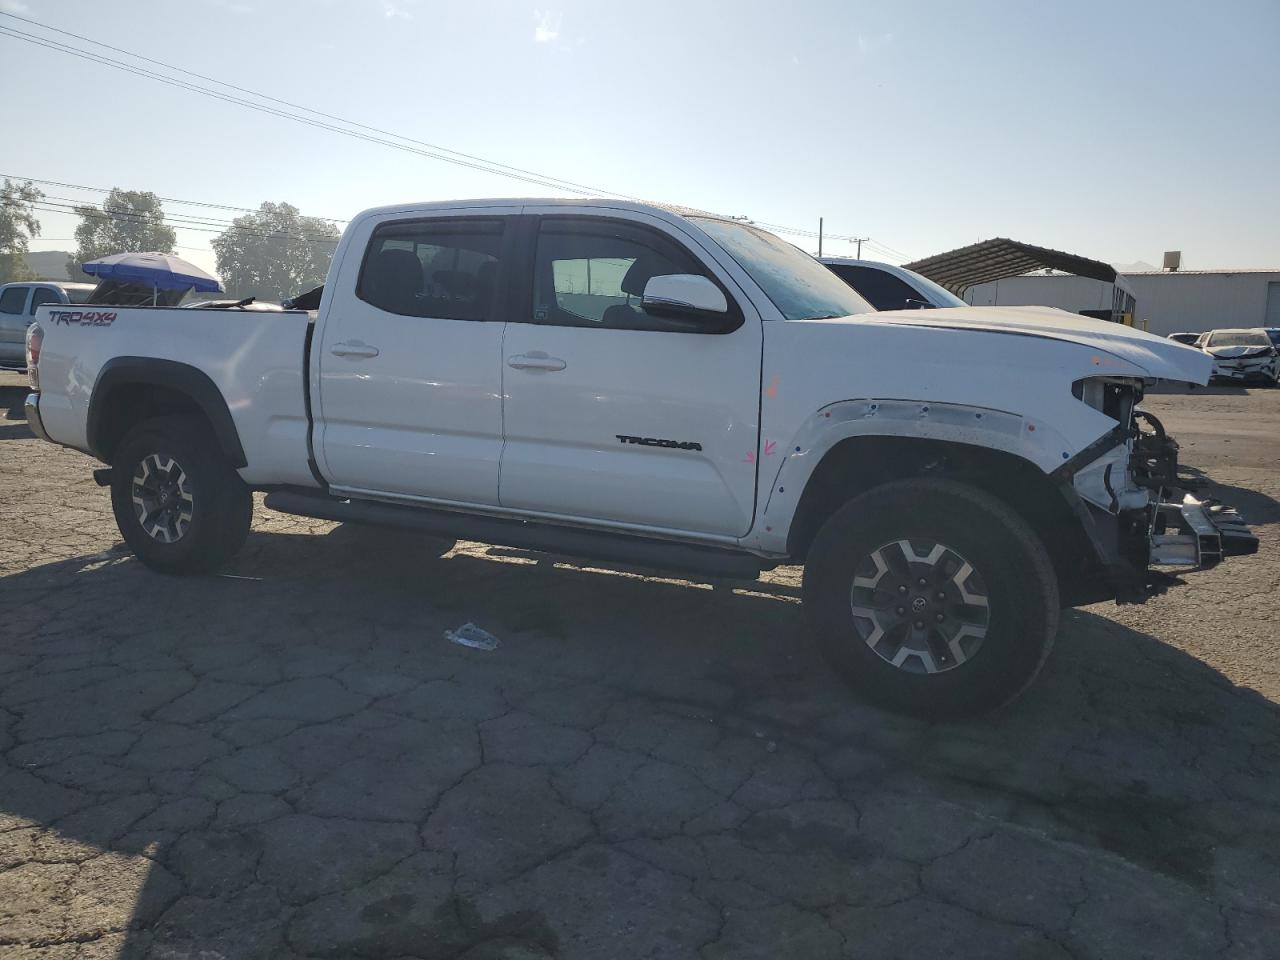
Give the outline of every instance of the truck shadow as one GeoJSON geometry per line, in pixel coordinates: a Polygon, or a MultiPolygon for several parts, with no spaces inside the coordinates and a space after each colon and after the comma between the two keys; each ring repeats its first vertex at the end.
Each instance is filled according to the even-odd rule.
{"type": "Polygon", "coordinates": [[[24,404],[28,391],[25,386],[20,387],[14,386],[0,385],[0,409],[5,411],[4,419],[26,421],[24,404]]]}
{"type": "Polygon", "coordinates": [[[1225,382],[1216,382],[1203,386],[1161,381],[1145,389],[1147,395],[1190,395],[1213,396],[1236,396],[1245,395],[1251,390],[1267,390],[1272,388],[1259,384],[1242,385],[1225,382]]]}
{"type": "MultiPolygon", "coordinates": [[[[34,943],[62,933],[117,943],[122,955],[359,956],[549,956],[593,925],[566,905],[619,910],[647,883],[633,923],[587,945],[588,953],[649,929],[669,932],[666,955],[688,955],[718,927],[719,893],[683,891],[728,864],[706,852],[672,862],[662,857],[704,835],[753,863],[740,883],[768,890],[772,871],[830,863],[855,872],[920,859],[918,839],[961,817],[967,831],[1067,841],[1083,861],[1085,887],[1126,863],[1148,882],[1190,897],[1227,897],[1220,864],[1246,889],[1255,875],[1274,877],[1280,827],[1271,811],[1280,781],[1280,715],[1273,704],[1177,649],[1090,611],[1070,611],[1045,673],[1024,699],[980,721],[935,726],[887,715],[851,700],[811,652],[787,570],[773,583],[713,586],[581,567],[467,544],[437,560],[421,541],[318,524],[312,533],[270,532],[277,519],[263,518],[239,560],[222,575],[176,580],[152,574],[120,549],[31,568],[0,580],[0,739],[7,745],[0,789],[8,864],[35,890],[0,910],[34,943]],[[887,796],[905,811],[895,830],[841,832],[804,818],[846,808],[853,825],[887,796]],[[488,653],[451,645],[443,633],[467,621],[495,634],[502,645],[488,653]],[[41,882],[64,886],[55,903],[23,899],[47,894],[41,882]],[[123,876],[136,876],[136,896],[121,890],[123,876]]],[[[1005,864],[975,860],[970,885],[999,887],[1005,864]]],[[[1243,897],[1273,897],[1274,878],[1243,897]]],[[[1105,936],[1131,922],[1122,910],[1105,936]]],[[[883,924],[915,922],[894,913],[883,924]]]]}
{"type": "Polygon", "coordinates": [[[1222,483],[1203,470],[1183,464],[1179,468],[1181,473],[1206,482],[1205,488],[1197,496],[1212,498],[1236,508],[1247,523],[1254,528],[1280,522],[1280,501],[1261,491],[1245,487],[1222,483]]]}

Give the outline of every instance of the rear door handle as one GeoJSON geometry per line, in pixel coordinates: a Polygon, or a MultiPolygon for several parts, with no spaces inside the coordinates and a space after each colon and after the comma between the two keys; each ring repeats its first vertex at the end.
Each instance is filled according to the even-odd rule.
{"type": "Polygon", "coordinates": [[[515,369],[550,371],[560,371],[565,369],[567,365],[563,359],[552,357],[540,351],[535,351],[527,354],[516,355],[509,357],[507,362],[509,366],[515,369]]]}
{"type": "Polygon", "coordinates": [[[336,343],[331,348],[331,353],[335,356],[350,359],[366,359],[378,356],[380,351],[375,347],[358,340],[336,343]]]}

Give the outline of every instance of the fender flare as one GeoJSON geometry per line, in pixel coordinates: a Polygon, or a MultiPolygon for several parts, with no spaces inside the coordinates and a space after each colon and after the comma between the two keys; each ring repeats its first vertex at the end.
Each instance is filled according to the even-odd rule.
{"type": "Polygon", "coordinates": [[[206,373],[191,365],[179,361],[150,357],[120,356],[107,361],[101,369],[93,388],[88,408],[86,436],[91,453],[105,462],[101,436],[110,406],[110,395],[121,386],[151,385],[171,389],[191,399],[205,415],[223,452],[235,468],[245,467],[247,462],[237,429],[224,397],[215,383],[206,373]]]}
{"type": "Polygon", "coordinates": [[[849,439],[867,437],[896,437],[944,441],[1004,452],[1028,461],[1047,474],[1044,461],[1063,455],[1063,438],[1046,424],[1006,411],[962,404],[896,399],[867,398],[837,402],[817,410],[795,433],[765,495],[757,527],[761,529],[763,546],[774,551],[785,551],[791,527],[804,492],[820,462],[838,444],[849,439]]]}

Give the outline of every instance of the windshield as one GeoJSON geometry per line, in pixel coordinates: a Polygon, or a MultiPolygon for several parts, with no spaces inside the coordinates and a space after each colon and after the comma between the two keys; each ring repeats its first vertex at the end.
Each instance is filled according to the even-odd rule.
{"type": "Polygon", "coordinates": [[[1215,347],[1235,346],[1266,347],[1271,346],[1271,342],[1265,333],[1258,331],[1227,331],[1212,333],[1206,346],[1215,347]]]}
{"type": "Polygon", "coordinates": [[[927,292],[933,303],[941,308],[962,307],[969,306],[966,302],[945,288],[927,278],[913,271],[904,271],[910,274],[917,287],[927,292]]]}
{"type": "Polygon", "coordinates": [[[692,218],[709,235],[748,273],[786,320],[818,319],[874,312],[873,306],[816,260],[776,236],[744,224],[701,218],[692,218]]]}

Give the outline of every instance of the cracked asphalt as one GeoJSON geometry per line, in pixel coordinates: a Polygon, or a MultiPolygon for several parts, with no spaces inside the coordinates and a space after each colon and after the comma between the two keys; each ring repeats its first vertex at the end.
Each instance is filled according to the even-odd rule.
{"type": "Polygon", "coordinates": [[[1067,613],[1057,646],[1037,684],[1016,704],[980,721],[936,726],[892,717],[853,701],[818,661],[800,618],[797,569],[778,569],[756,584],[707,584],[595,568],[469,543],[438,557],[429,542],[258,511],[248,546],[223,575],[175,580],[150,573],[124,552],[88,457],[35,441],[21,420],[19,380],[0,379],[0,513],[0,957],[10,958],[509,958],[958,958],[1275,957],[1280,926],[1280,502],[1280,391],[1213,391],[1148,398],[1198,465],[1264,538],[1259,557],[1236,560],[1141,608],[1101,605],[1067,613]],[[492,653],[455,646],[442,635],[468,621],[499,636],[492,653]]]}

